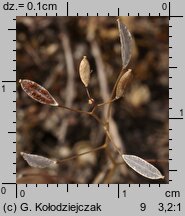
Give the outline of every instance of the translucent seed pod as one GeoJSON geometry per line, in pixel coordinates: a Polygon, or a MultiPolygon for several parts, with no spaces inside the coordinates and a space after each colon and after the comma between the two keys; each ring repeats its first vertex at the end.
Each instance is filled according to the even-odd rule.
{"type": "Polygon", "coordinates": [[[23,152],[21,152],[21,154],[25,161],[32,167],[40,168],[44,168],[48,167],[57,163],[55,160],[52,160],[42,156],[32,154],[28,154],[23,152]]]}
{"type": "Polygon", "coordinates": [[[129,63],[131,58],[132,42],[132,38],[131,34],[127,28],[123,23],[122,24],[118,18],[117,22],[118,20],[118,25],[120,36],[121,47],[121,51],[122,63],[123,69],[126,68],[129,63]]]}
{"type": "Polygon", "coordinates": [[[134,155],[122,155],[123,159],[127,164],[129,166],[138,173],[143,176],[150,179],[164,179],[164,177],[158,169],[151,164],[141,158],[134,155]]]}

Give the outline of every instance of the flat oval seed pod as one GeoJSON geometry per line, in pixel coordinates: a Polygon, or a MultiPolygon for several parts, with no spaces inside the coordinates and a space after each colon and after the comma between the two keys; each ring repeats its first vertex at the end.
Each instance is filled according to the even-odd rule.
{"type": "Polygon", "coordinates": [[[24,158],[31,167],[41,168],[45,168],[50,166],[56,164],[56,161],[49,159],[45,157],[31,154],[26,154],[28,153],[21,152],[22,157],[24,158]]]}
{"type": "Polygon", "coordinates": [[[116,89],[116,99],[118,99],[123,96],[124,96],[125,91],[128,85],[131,81],[133,77],[132,70],[130,69],[125,73],[123,74],[118,83],[116,89]]]}
{"type": "Polygon", "coordinates": [[[88,87],[89,82],[90,78],[90,72],[91,74],[90,67],[90,66],[86,56],[84,56],[80,64],[79,68],[79,72],[81,80],[85,86],[86,87],[88,87]]]}
{"type": "Polygon", "coordinates": [[[29,96],[33,99],[43,104],[45,104],[53,106],[58,106],[58,103],[56,101],[46,89],[35,82],[34,82],[30,80],[21,80],[20,78],[19,83],[20,83],[22,88],[28,95],[29,96]]]}
{"type": "Polygon", "coordinates": [[[131,58],[132,41],[132,37],[131,34],[125,25],[118,20],[120,19],[116,20],[118,21],[118,25],[120,36],[121,46],[121,50],[122,64],[123,68],[126,68],[131,58]]]}
{"type": "Polygon", "coordinates": [[[141,158],[138,157],[134,155],[122,155],[123,159],[127,164],[129,166],[138,173],[143,176],[150,179],[164,179],[164,177],[157,168],[152,165],[146,161],[141,158]]]}

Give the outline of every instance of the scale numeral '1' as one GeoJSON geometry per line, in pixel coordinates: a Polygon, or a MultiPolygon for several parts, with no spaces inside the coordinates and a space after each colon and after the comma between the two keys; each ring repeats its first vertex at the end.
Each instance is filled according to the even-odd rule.
{"type": "Polygon", "coordinates": [[[181,109],[180,112],[181,116],[183,116],[183,109],[181,109]]]}
{"type": "Polygon", "coordinates": [[[2,86],[3,92],[5,92],[5,85],[2,86]]]}

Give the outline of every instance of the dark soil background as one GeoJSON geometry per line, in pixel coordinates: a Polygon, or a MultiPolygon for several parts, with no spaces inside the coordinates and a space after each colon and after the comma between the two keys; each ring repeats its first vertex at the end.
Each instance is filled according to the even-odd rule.
{"type": "MultiPolygon", "coordinates": [[[[114,166],[104,150],[88,154],[67,162],[60,166],[44,169],[31,168],[21,157],[20,152],[36,154],[51,158],[63,159],[92,149],[103,144],[105,135],[101,127],[90,117],[41,104],[33,100],[25,94],[18,83],[18,79],[30,79],[45,87],[57,101],[70,107],[86,110],[90,109],[84,87],[79,78],[78,67],[85,54],[89,60],[92,71],[89,89],[96,102],[102,102],[110,93],[122,67],[119,34],[117,26],[117,17],[17,17],[17,105],[17,183],[131,183],[168,183],[168,135],[169,129],[168,114],[169,102],[168,61],[168,17],[120,17],[120,21],[128,27],[133,37],[133,45],[132,58],[128,68],[133,69],[134,79],[124,98],[114,103],[112,111],[113,125],[112,135],[124,153],[136,155],[149,161],[160,170],[165,177],[165,180],[150,180],[141,176],[124,164],[114,166]]],[[[115,154],[113,149],[114,160],[120,161],[120,157],[115,154]]],[[[98,115],[104,115],[101,109],[98,115]]]]}

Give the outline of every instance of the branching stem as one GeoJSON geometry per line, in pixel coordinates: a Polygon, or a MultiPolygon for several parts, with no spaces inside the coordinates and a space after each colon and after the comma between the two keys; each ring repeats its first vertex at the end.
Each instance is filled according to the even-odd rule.
{"type": "MultiPolygon", "coordinates": [[[[93,112],[89,112],[76,109],[71,108],[61,105],[58,106],[58,107],[69,110],[70,111],[84,114],[92,116],[103,128],[106,134],[106,136],[112,143],[119,154],[121,156],[122,154],[120,150],[117,146],[112,138],[110,133],[109,130],[109,123],[110,122],[106,121],[105,122],[100,119],[94,112],[94,108],[92,111],[93,112]]],[[[108,103],[106,103],[106,102],[102,104],[99,105],[103,105],[102,106],[108,103]]],[[[107,146],[107,140],[104,145],[107,146]]],[[[116,100],[117,99],[112,99],[112,101],[116,100]]],[[[75,157],[75,158],[79,155],[73,157],[75,157]]],[[[66,159],[69,160],[71,159],[66,159]]]]}
{"type": "Polygon", "coordinates": [[[97,104],[97,107],[99,107],[112,103],[117,100],[119,99],[117,98],[113,98],[115,99],[110,99],[110,100],[103,103],[97,104]]]}
{"type": "Polygon", "coordinates": [[[102,145],[89,151],[78,154],[75,155],[68,158],[67,158],[60,160],[56,160],[57,165],[58,164],[61,164],[70,160],[78,158],[80,156],[81,156],[91,153],[98,151],[102,149],[105,149],[107,145],[105,144],[102,145]]]}

